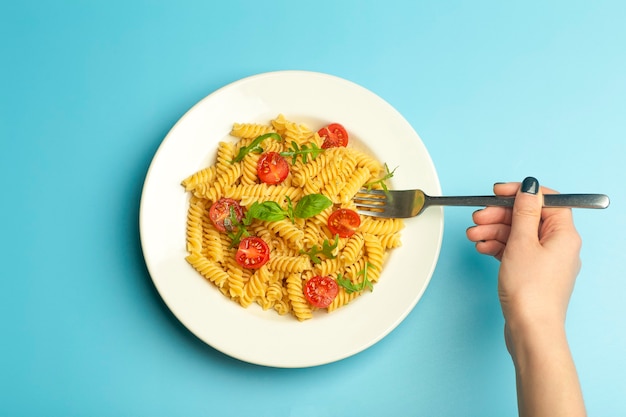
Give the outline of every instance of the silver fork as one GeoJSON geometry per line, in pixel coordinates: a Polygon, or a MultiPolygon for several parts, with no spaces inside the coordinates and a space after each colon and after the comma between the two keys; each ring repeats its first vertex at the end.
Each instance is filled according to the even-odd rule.
{"type": "MultiPolygon", "coordinates": [[[[429,196],[421,190],[371,190],[361,189],[353,199],[358,213],[369,216],[387,218],[407,218],[417,216],[426,208],[433,205],[444,206],[496,206],[513,207],[514,197],[507,197],[491,195],[479,196],[429,196]]],[[[602,209],[609,206],[609,197],[603,194],[544,194],[543,207],[568,207],[602,209]]]]}

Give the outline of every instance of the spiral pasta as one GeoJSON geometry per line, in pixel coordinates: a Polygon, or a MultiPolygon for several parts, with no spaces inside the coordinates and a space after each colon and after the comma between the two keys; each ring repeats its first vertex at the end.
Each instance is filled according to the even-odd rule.
{"type": "Polygon", "coordinates": [[[261,124],[245,123],[242,124],[238,123],[234,123],[231,131],[231,135],[235,137],[242,138],[253,139],[257,137],[274,131],[273,127],[271,126],[261,124]]]}
{"type": "Polygon", "coordinates": [[[190,176],[182,181],[182,185],[184,186],[186,191],[190,191],[198,187],[202,184],[210,184],[216,176],[216,166],[210,166],[195,173],[190,176]]]}
{"type": "Polygon", "coordinates": [[[287,275],[286,281],[289,300],[296,318],[302,321],[312,317],[312,311],[303,294],[302,279],[300,275],[296,273],[291,273],[287,275]]]}
{"type": "Polygon", "coordinates": [[[322,141],[319,135],[303,124],[293,122],[281,114],[267,124],[249,123],[234,123],[230,135],[234,140],[219,141],[214,163],[195,172],[182,180],[181,184],[190,195],[187,213],[186,234],[187,262],[200,274],[213,284],[227,297],[245,307],[255,303],[265,310],[270,309],[281,315],[290,314],[299,320],[311,319],[318,308],[310,305],[304,295],[303,289],[309,279],[316,275],[345,280],[360,288],[356,290],[340,287],[338,294],[326,310],[331,312],[347,304],[364,292],[366,279],[373,284],[380,277],[388,250],[401,246],[400,233],[404,223],[399,219],[379,219],[362,216],[359,230],[350,237],[336,239],[328,226],[328,218],[336,208],[355,208],[351,198],[364,184],[378,178],[384,169],[383,164],[361,151],[346,146],[321,150],[322,141]],[[221,198],[235,199],[246,210],[255,203],[272,201],[284,208],[311,194],[323,194],[332,201],[334,205],[310,217],[272,221],[253,220],[247,227],[247,232],[264,240],[270,250],[269,262],[255,270],[242,267],[235,259],[236,250],[231,235],[217,229],[209,219],[209,208],[221,198]],[[269,133],[278,134],[282,140],[264,140],[260,146],[267,152],[289,152],[294,142],[299,147],[318,149],[319,154],[306,158],[289,158],[290,173],[284,181],[275,185],[264,184],[258,179],[257,166],[260,156],[257,152],[249,152],[236,161],[239,151],[249,147],[258,137],[269,133]],[[313,249],[332,244],[332,252],[313,257],[313,249]]]}

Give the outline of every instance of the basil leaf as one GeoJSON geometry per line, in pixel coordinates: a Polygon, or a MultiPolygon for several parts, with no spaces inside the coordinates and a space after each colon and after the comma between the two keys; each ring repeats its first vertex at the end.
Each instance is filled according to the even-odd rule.
{"type": "Polygon", "coordinates": [[[299,200],[294,209],[294,216],[296,217],[305,219],[316,215],[332,205],[332,201],[327,197],[321,194],[312,194],[304,196],[301,200],[299,200]]]}
{"type": "Polygon", "coordinates": [[[250,207],[248,211],[248,215],[254,218],[265,221],[276,221],[283,220],[286,216],[285,212],[278,203],[271,201],[267,201],[262,203],[254,202],[250,207]]]}
{"type": "Polygon", "coordinates": [[[294,214],[294,209],[292,201],[290,197],[289,196],[285,196],[288,206],[286,212],[287,217],[291,220],[292,223],[295,223],[294,214]]]}

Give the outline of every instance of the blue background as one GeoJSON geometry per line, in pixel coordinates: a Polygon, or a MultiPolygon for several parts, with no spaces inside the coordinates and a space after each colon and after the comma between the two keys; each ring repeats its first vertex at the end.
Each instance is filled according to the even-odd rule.
{"type": "Polygon", "coordinates": [[[626,142],[626,3],[621,1],[292,1],[117,1],[3,1],[0,6],[0,260],[0,416],[377,416],[381,415],[512,416],[517,414],[513,368],[503,342],[501,316],[496,291],[497,261],[477,254],[465,237],[473,209],[446,208],[445,231],[439,263],[424,297],[398,329],[370,349],[343,361],[309,369],[273,369],[239,362],[205,345],[183,327],[164,305],[153,286],[143,261],[138,232],[139,195],[151,158],[170,128],[198,100],[230,82],[261,72],[292,69],[318,71],[349,79],[375,92],[399,110],[422,137],[433,158],[445,194],[490,194],[493,182],[523,179],[527,174],[562,192],[599,192],[609,194],[613,204],[605,211],[577,210],[574,215],[583,241],[583,266],[570,304],[568,332],[590,415],[626,416],[626,303],[624,194],[626,142]]]}

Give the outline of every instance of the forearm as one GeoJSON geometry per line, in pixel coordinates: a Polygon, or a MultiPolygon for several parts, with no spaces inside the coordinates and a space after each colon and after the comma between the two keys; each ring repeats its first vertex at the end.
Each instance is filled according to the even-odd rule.
{"type": "Polygon", "coordinates": [[[568,345],[563,326],[546,326],[539,329],[530,329],[510,328],[511,324],[507,324],[506,330],[507,344],[515,365],[519,413],[521,417],[555,417],[564,416],[571,417],[586,416],[582,394],[577,374],[571,353],[568,345]]]}

